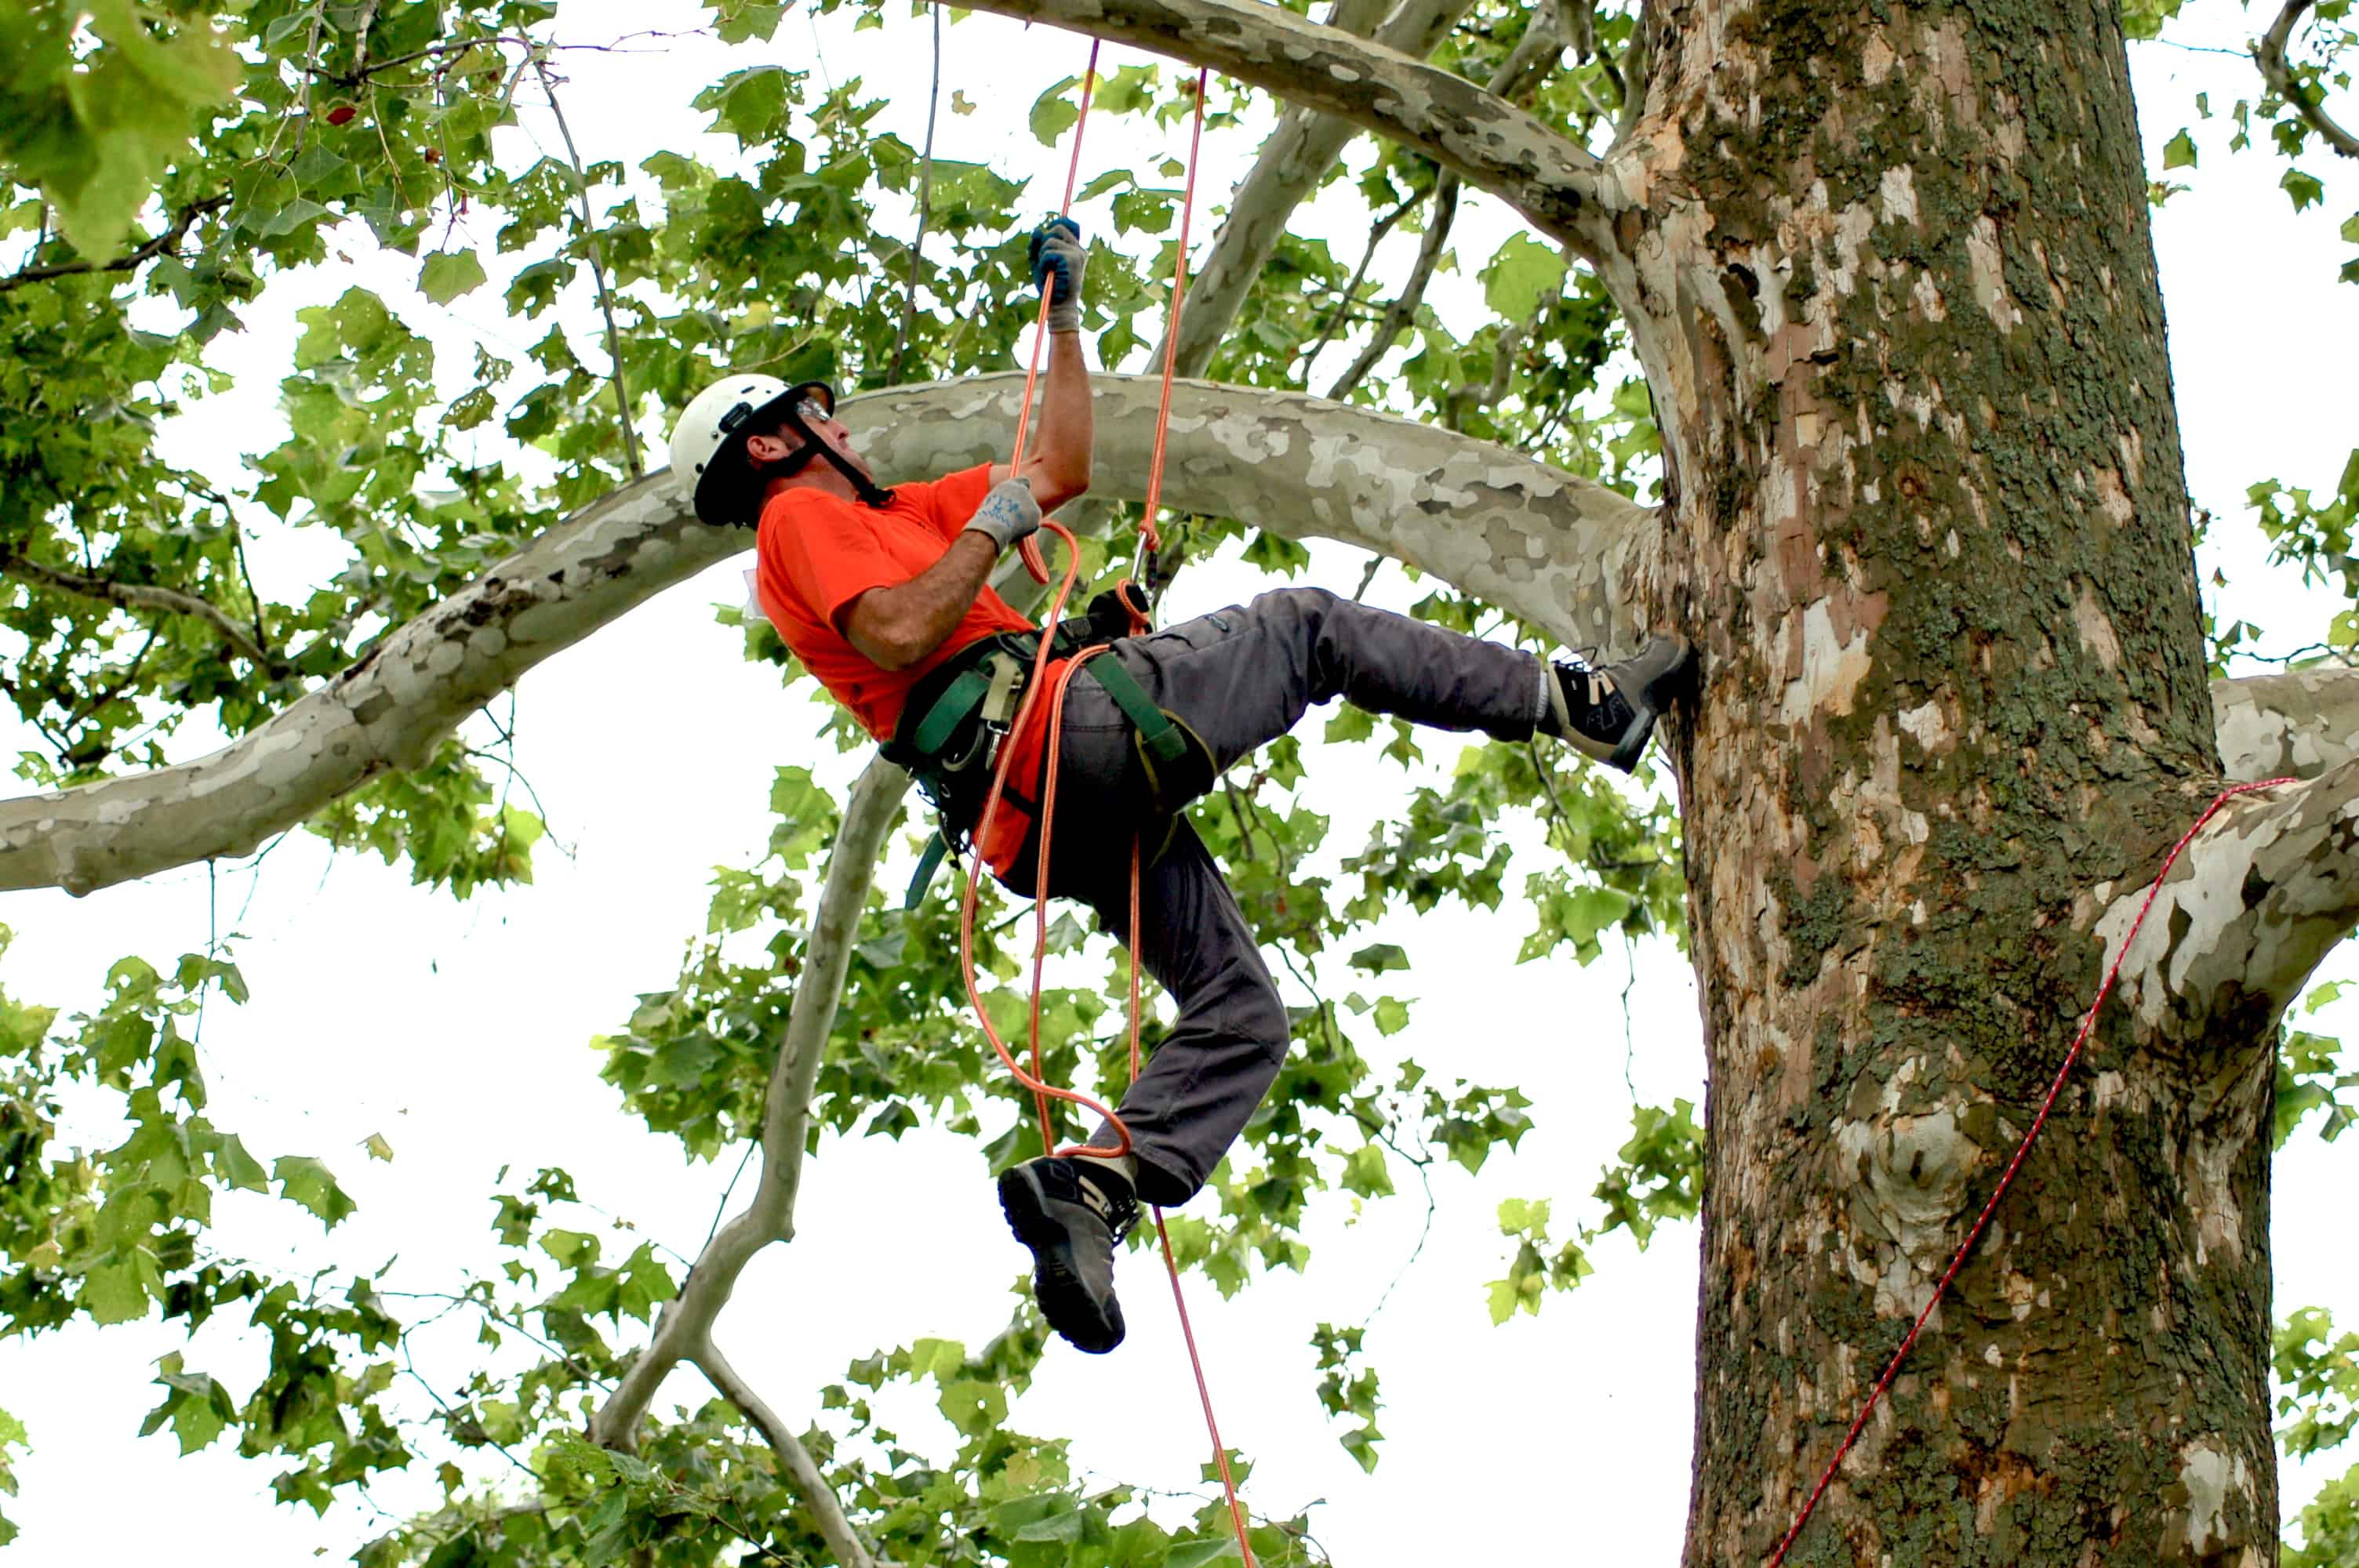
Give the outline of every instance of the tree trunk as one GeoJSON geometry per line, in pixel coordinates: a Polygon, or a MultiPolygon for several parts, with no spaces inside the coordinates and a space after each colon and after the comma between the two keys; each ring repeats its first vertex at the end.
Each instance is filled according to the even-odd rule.
{"type": "MultiPolygon", "coordinates": [[[[1707,681],[1677,747],[1711,1081],[1691,1564],[1759,1564],[1773,1550],[2021,1137],[2100,975],[2099,914],[2152,871],[2219,780],[2181,463],[2124,45],[2111,0],[1892,7],[1699,0],[1655,14],[1647,233],[1621,280],[1665,429],[1669,493],[1658,620],[1701,631],[1707,681]]],[[[2267,1147],[2276,1002],[2258,995],[2217,1010],[2110,1011],[2050,1129],[1788,1561],[1798,1563],[2274,1563],[2277,1508],[2268,1411],[2267,1147]]]]}

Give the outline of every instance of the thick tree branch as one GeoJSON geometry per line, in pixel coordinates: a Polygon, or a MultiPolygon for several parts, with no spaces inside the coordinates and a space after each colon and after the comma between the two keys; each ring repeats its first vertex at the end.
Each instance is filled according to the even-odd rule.
{"type": "Polygon", "coordinates": [[[67,276],[132,271],[150,260],[175,250],[199,219],[229,205],[233,198],[227,192],[193,201],[180,210],[168,228],[124,255],[103,263],[84,260],[26,268],[0,278],[0,292],[67,276]]]}
{"type": "Polygon", "coordinates": [[[822,1535],[842,1568],[875,1568],[876,1562],[844,1513],[818,1465],[803,1444],[708,1339],[697,1348],[692,1359],[719,1392],[739,1409],[765,1436],[810,1506],[822,1535]]]}
{"type": "Polygon", "coordinates": [[[2359,670],[2329,665],[2282,674],[2215,681],[2212,687],[2219,745],[2226,776],[2240,783],[2281,776],[2312,778],[2359,756],[2359,670]]]}
{"type": "MultiPolygon", "coordinates": [[[[420,766],[458,723],[531,668],[659,591],[749,546],[749,535],[697,523],[666,473],[605,496],[386,638],[359,663],[217,753],[147,773],[0,803],[0,889],[57,885],[80,893],[211,857],[243,854],[383,770],[420,766]]],[[[1298,394],[1187,383],[1176,388],[1165,502],[1179,512],[1233,517],[1287,537],[1328,537],[1397,557],[1507,611],[1565,643],[1622,648],[1636,640],[1630,610],[1657,550],[1656,514],[1609,491],[1489,442],[1298,394]]],[[[992,459],[1006,442],[1024,378],[1012,374],[892,389],[845,401],[842,413],[884,483],[925,478],[992,459]]],[[[1093,492],[1125,500],[1143,496],[1158,380],[1102,375],[1095,381],[1099,449],[1093,492]]]]}
{"type": "Polygon", "coordinates": [[[274,678],[287,674],[288,666],[257,642],[254,634],[213,604],[194,595],[156,585],[128,583],[73,573],[38,563],[0,548],[0,575],[31,585],[136,609],[194,617],[208,623],[232,651],[274,678]]]}
{"type": "MultiPolygon", "coordinates": [[[[2359,922],[2359,762],[2354,761],[2308,781],[2255,793],[2232,802],[2191,844],[2162,889],[2122,968],[2122,994],[2145,1024],[2184,1038],[2200,1040],[2223,1014],[2260,1005],[2271,1019],[2295,998],[2312,969],[2359,922]]],[[[2096,889],[2094,929],[2111,950],[2126,931],[2146,894],[2146,887],[2123,885],[2096,889]]],[[[2262,1038],[2261,1031],[2240,1028],[2240,1037],[2262,1038]]]]}
{"type": "Polygon", "coordinates": [[[1619,253],[1610,219],[1625,203],[1599,159],[1527,113],[1446,70],[1254,0],[984,0],[981,8],[1085,32],[1213,69],[1272,92],[1298,106],[1324,111],[1413,148],[1507,202],[1540,230],[1593,262],[1619,253]]]}
{"type": "MultiPolygon", "coordinates": [[[[1224,338],[1254,281],[1266,265],[1294,211],[1331,173],[1360,126],[1334,115],[1298,107],[1284,114],[1231,198],[1229,212],[1189,287],[1176,362],[1180,375],[1202,375],[1218,343],[1224,338]]],[[[1374,35],[1378,43],[1420,59],[1436,47],[1472,0],[1403,0],[1374,35]]],[[[1367,0],[1350,9],[1339,5],[1334,22],[1340,30],[1360,35],[1377,7],[1367,0]]],[[[1159,367],[1161,348],[1148,362],[1159,367]]]]}
{"type": "Polygon", "coordinates": [[[2326,114],[2321,91],[2295,81],[2285,53],[2294,27],[2311,8],[2315,0],[2287,0],[2274,24],[2254,48],[2256,63],[2271,89],[2288,103],[2332,150],[2344,157],[2359,158],[2359,138],[2326,114]]]}

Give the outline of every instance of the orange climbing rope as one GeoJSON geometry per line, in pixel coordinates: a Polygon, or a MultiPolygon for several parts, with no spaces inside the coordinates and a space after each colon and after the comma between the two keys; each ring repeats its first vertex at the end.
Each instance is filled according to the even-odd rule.
{"type": "MultiPolygon", "coordinates": [[[[1035,941],[1028,1019],[1031,1069],[1020,1065],[989,1020],[977,983],[973,944],[981,877],[969,864],[960,928],[962,967],[968,995],[984,1035],[1008,1071],[1034,1098],[1044,1151],[1074,1157],[1117,1158],[1132,1152],[1132,1136],[1116,1111],[1086,1095],[1045,1081],[1040,1024],[1045,958],[1049,947],[1047,909],[1064,705],[1073,676],[1090,660],[1110,651],[1104,643],[1084,648],[1048,680],[1052,638],[1043,635],[1010,734],[1022,734],[1045,690],[1049,699],[1038,817],[1040,841],[1035,875],[1035,941]],[[1111,1150],[1081,1145],[1056,1149],[1051,1099],[1095,1111],[1117,1137],[1111,1150]]],[[[1161,393],[1133,572],[1161,545],[1153,521],[1159,504],[1208,72],[1200,70],[1167,328],[1161,393]]],[[[1150,1207],[1235,1536],[1245,1568],[1256,1568],[1256,1560],[1187,1307],[1171,1241],[1160,1206],[1150,1207]]],[[[1136,1080],[1141,1065],[1142,987],[1137,952],[1143,867],[1140,843],[1133,835],[1129,888],[1128,1056],[1131,1077],[1136,1080]]],[[[988,843],[1017,747],[1003,744],[972,840],[988,843]]],[[[1020,466],[1046,331],[1049,291],[1045,289],[1010,467],[1020,466]]],[[[1041,624],[1058,625],[1079,573],[1079,549],[1070,530],[1049,521],[1042,527],[1064,541],[1067,564],[1041,624]]],[[[1076,123],[1063,211],[1071,208],[1100,45],[1093,39],[1076,123]]],[[[1136,633],[1149,628],[1144,600],[1125,579],[1122,598],[1136,633]]],[[[1050,575],[1034,540],[1025,540],[1021,558],[1037,582],[1047,584],[1050,575]]]]}

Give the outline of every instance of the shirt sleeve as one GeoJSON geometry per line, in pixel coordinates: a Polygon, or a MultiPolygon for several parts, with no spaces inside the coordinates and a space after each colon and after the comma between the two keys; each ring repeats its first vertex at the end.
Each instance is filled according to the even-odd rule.
{"type": "Polygon", "coordinates": [[[843,612],[864,592],[907,580],[872,524],[858,509],[826,497],[816,497],[788,511],[777,521],[777,567],[793,590],[829,626],[842,633],[843,612]]]}
{"type": "Polygon", "coordinates": [[[920,487],[926,493],[924,503],[930,524],[944,539],[954,541],[970,522],[990,489],[992,465],[987,463],[948,475],[920,487]]]}

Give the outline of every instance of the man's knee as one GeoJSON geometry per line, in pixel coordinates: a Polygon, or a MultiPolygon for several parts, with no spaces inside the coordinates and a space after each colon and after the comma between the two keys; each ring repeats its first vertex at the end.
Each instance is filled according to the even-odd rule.
{"type": "Polygon", "coordinates": [[[1256,597],[1249,608],[1249,613],[1266,621],[1282,621],[1296,623],[1314,633],[1331,619],[1338,606],[1350,601],[1324,587],[1304,585],[1269,590],[1256,597]]]}
{"type": "Polygon", "coordinates": [[[1218,1013],[1222,1033],[1235,1040],[1253,1043],[1273,1063],[1283,1059],[1290,1044],[1290,1019],[1267,968],[1257,963],[1236,964],[1218,1013]]]}

